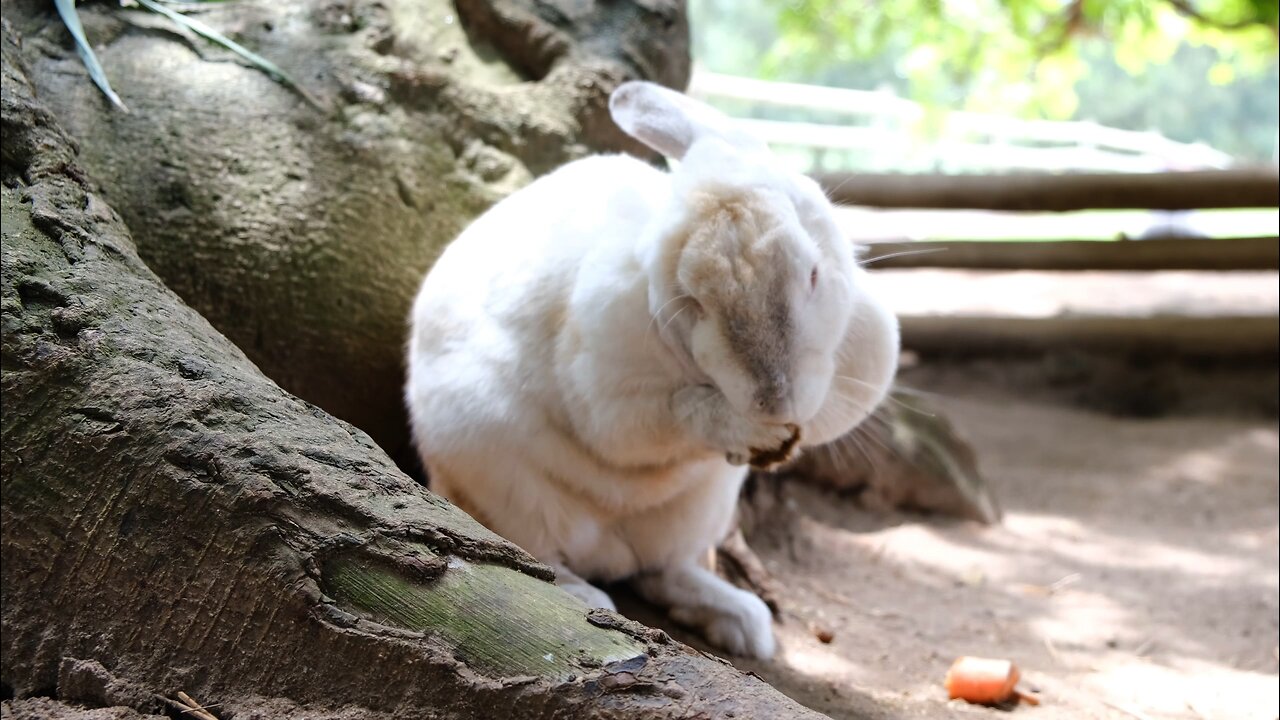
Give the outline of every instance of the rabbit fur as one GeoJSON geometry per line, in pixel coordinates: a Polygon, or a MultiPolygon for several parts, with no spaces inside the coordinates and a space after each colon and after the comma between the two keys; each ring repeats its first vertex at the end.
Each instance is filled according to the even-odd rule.
{"type": "Polygon", "coordinates": [[[816,182],[779,168],[763,144],[737,130],[726,116],[679,93],[643,81],[620,85],[610,99],[611,114],[623,130],[679,163],[669,174],[626,155],[593,156],[567,164],[501,201],[475,221],[448,247],[425,278],[412,310],[406,395],[413,435],[434,490],[557,570],[557,583],[591,607],[614,607],[608,595],[588,582],[629,578],[638,592],[728,652],[767,659],[775,651],[770,612],[755,595],[726,583],[698,561],[729,532],[748,457],[763,449],[824,443],[850,431],[882,400],[896,368],[899,329],[891,313],[865,290],[864,273],[816,182]]]}

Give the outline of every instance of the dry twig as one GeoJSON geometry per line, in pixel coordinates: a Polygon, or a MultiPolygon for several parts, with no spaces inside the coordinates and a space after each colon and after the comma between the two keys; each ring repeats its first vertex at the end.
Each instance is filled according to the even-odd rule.
{"type": "Polygon", "coordinates": [[[220,720],[215,716],[206,709],[215,705],[205,706],[196,701],[189,695],[182,691],[178,691],[177,695],[180,700],[175,702],[182,707],[182,714],[190,714],[199,720],[220,720]]]}

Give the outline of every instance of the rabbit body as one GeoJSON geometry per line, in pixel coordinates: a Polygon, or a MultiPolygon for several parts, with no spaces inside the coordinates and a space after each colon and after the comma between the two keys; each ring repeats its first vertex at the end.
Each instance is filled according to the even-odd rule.
{"type": "Polygon", "coordinates": [[[669,418],[669,397],[682,386],[682,377],[655,335],[647,301],[647,277],[636,255],[636,231],[660,211],[668,188],[666,174],[627,156],[597,156],[569,164],[503,201],[469,227],[441,256],[415,302],[408,404],[434,489],[539,558],[602,580],[614,580],[703,551],[724,536],[745,468],[728,465],[720,455],[692,445],[669,418]],[[530,217],[550,213],[560,218],[555,224],[529,223],[530,217]],[[601,173],[614,180],[599,184],[601,173]],[[610,225],[619,232],[601,234],[610,225]]]}
{"type": "MultiPolygon", "coordinates": [[[[852,247],[847,261],[824,259],[833,278],[808,288],[812,248],[791,252],[789,238],[775,238],[777,227],[801,228],[805,207],[825,200],[777,188],[766,165],[735,162],[736,146],[717,141],[678,147],[683,167],[669,174],[627,156],[596,156],[570,163],[500,202],[470,225],[445,251],[425,279],[413,307],[406,394],[413,433],[434,490],[557,570],[558,583],[592,607],[613,607],[607,595],[586,581],[631,578],[642,595],[669,608],[676,621],[700,628],[711,642],[739,654],[767,657],[775,651],[769,611],[758,598],[723,581],[698,563],[729,532],[748,454],[801,437],[808,444],[822,443],[848,431],[879,402],[893,373],[897,327],[884,309],[858,293],[852,247]],[[706,227],[764,227],[769,241],[729,243],[706,227]],[[838,309],[804,320],[793,304],[813,302],[805,292],[838,309]],[[799,256],[795,280],[774,281],[793,255],[799,256]],[[837,388],[840,376],[854,378],[857,384],[837,388]]],[[[687,103],[645,83],[639,99],[687,103]]]]}

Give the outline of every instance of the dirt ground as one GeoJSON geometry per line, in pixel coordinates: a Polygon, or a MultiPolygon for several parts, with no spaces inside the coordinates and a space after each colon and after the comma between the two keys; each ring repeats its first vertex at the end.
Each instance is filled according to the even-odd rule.
{"type": "MultiPolygon", "coordinates": [[[[823,491],[791,483],[773,490],[772,522],[752,535],[750,541],[777,580],[784,617],[778,628],[781,650],[773,662],[737,661],[794,698],[835,718],[897,718],[1003,717],[1004,712],[947,700],[941,682],[952,659],[963,654],[1013,659],[1023,670],[1023,686],[1043,699],[1039,707],[1023,705],[1010,712],[1029,718],[1271,720],[1279,716],[1278,585],[1278,433],[1275,419],[1201,415],[1125,420],[967,375],[934,374],[914,385],[928,391],[977,450],[982,468],[1006,512],[1002,525],[989,527],[909,515],[873,516],[823,491]],[[815,638],[819,628],[834,634],[828,645],[815,638]]],[[[685,642],[704,647],[645,608],[631,603],[622,610],[666,627],[685,642]]]]}

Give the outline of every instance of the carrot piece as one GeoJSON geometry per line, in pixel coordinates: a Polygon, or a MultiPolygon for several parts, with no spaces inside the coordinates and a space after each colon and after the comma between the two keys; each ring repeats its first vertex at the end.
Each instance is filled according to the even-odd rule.
{"type": "Polygon", "coordinates": [[[998,704],[1009,700],[1016,695],[1015,687],[1020,677],[1019,670],[1011,661],[964,656],[957,659],[950,668],[945,679],[945,686],[951,698],[964,700],[978,704],[998,704]]]}

